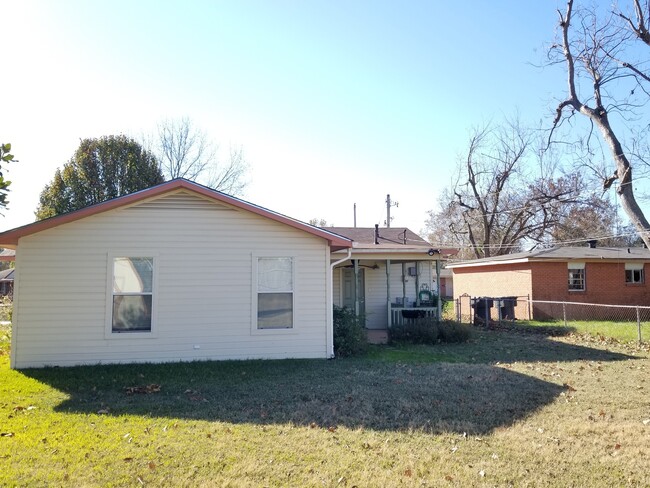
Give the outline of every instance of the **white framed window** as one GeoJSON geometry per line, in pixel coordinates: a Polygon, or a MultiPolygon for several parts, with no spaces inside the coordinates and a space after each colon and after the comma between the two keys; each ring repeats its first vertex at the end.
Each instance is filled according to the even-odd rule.
{"type": "Polygon", "coordinates": [[[644,283],[644,263],[625,263],[625,280],[626,284],[640,284],[644,283]]]}
{"type": "Polygon", "coordinates": [[[585,262],[569,262],[568,265],[568,291],[583,291],[586,289],[585,270],[585,262]]]}
{"type": "Polygon", "coordinates": [[[151,337],[155,329],[155,293],[156,265],[157,259],[151,255],[137,255],[109,255],[108,264],[109,273],[106,336],[111,337],[144,335],[151,337]]]}
{"type": "Polygon", "coordinates": [[[295,273],[294,258],[285,256],[253,256],[254,311],[253,316],[253,330],[293,330],[295,326],[294,315],[294,291],[295,273]]]}

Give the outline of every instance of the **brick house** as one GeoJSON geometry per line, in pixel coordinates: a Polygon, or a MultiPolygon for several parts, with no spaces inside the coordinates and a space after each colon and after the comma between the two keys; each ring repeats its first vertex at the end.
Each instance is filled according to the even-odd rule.
{"type": "MultiPolygon", "coordinates": [[[[500,297],[513,296],[538,301],[574,302],[595,304],[630,305],[650,305],[650,287],[645,279],[645,270],[650,262],[650,250],[643,248],[556,247],[551,249],[546,249],[448,264],[446,268],[453,269],[454,299],[464,296],[479,297],[500,297]]],[[[527,304],[520,299],[514,312],[517,318],[528,318],[529,312],[534,319],[550,318],[546,307],[535,303],[530,310],[527,304]]]]}

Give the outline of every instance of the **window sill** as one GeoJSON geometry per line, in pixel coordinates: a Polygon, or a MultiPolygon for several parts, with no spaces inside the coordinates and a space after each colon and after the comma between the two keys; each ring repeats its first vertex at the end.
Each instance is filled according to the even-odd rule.
{"type": "Polygon", "coordinates": [[[253,328],[251,331],[251,335],[290,335],[297,334],[300,332],[294,328],[272,328],[264,329],[253,328]]]}
{"type": "Polygon", "coordinates": [[[154,339],[158,338],[158,334],[154,331],[146,332],[118,332],[106,331],[105,335],[105,339],[112,340],[119,340],[142,339],[154,339]]]}

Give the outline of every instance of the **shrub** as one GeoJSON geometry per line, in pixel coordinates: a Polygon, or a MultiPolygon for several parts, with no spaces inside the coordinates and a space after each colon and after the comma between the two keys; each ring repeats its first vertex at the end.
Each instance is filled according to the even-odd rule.
{"type": "Polygon", "coordinates": [[[428,317],[414,320],[408,323],[392,326],[389,332],[391,342],[402,342],[414,344],[427,344],[431,345],[445,342],[454,343],[467,341],[470,337],[471,331],[468,326],[452,321],[437,322],[433,317],[428,317]]]}
{"type": "Polygon", "coordinates": [[[0,321],[11,321],[12,319],[13,305],[11,297],[4,296],[0,298],[0,321]]]}
{"type": "Polygon", "coordinates": [[[439,330],[439,342],[456,343],[467,342],[471,336],[471,330],[470,326],[453,321],[443,321],[438,324],[439,330]]]}
{"type": "Polygon", "coordinates": [[[364,330],[365,319],[361,316],[357,316],[354,311],[346,307],[342,307],[334,306],[334,350],[336,356],[350,356],[364,353],[367,349],[368,345],[364,330]]]}
{"type": "Polygon", "coordinates": [[[429,318],[418,318],[403,324],[397,325],[393,325],[389,330],[390,342],[406,342],[414,344],[434,344],[438,342],[439,332],[436,321],[429,318]]]}

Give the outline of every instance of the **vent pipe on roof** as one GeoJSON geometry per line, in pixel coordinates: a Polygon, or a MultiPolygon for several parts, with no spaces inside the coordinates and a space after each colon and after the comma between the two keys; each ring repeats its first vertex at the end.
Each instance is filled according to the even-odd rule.
{"type": "Polygon", "coordinates": [[[593,249],[597,247],[597,240],[593,239],[595,240],[589,240],[587,241],[589,248],[591,248],[593,249]]]}
{"type": "Polygon", "coordinates": [[[374,241],[375,244],[379,244],[379,240],[378,242],[379,236],[379,224],[375,224],[374,241]]]}

